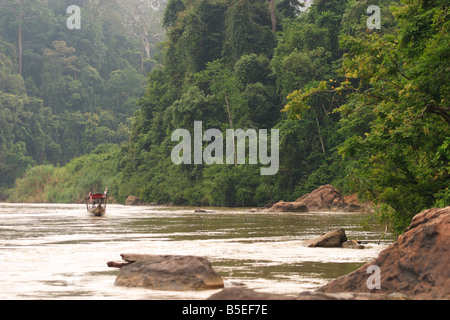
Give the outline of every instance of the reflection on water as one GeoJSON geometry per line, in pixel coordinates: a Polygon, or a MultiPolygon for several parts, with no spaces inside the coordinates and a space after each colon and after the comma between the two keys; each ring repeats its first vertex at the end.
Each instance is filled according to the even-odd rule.
{"type": "Polygon", "coordinates": [[[212,209],[205,213],[194,213],[194,208],[108,206],[107,216],[99,218],[89,216],[83,205],[0,204],[0,299],[204,299],[217,291],[195,292],[172,292],[135,288],[114,287],[114,281],[118,271],[107,267],[105,262],[121,260],[120,253],[197,255],[208,258],[217,272],[223,277],[226,286],[243,285],[256,290],[276,293],[295,294],[305,290],[314,290],[332,279],[350,272],[376,257],[387,244],[378,245],[379,232],[364,231],[360,224],[368,215],[357,213],[302,213],[296,214],[270,213],[250,213],[243,209],[212,209]],[[334,248],[306,248],[301,245],[304,240],[341,227],[346,230],[348,238],[361,240],[367,243],[365,250],[334,248]]]}

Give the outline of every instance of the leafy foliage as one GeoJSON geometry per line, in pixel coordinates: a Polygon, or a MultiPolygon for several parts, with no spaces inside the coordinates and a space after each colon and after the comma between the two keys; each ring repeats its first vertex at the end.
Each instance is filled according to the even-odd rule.
{"type": "Polygon", "coordinates": [[[132,1],[79,1],[78,5],[82,8],[82,26],[80,30],[69,30],[66,26],[66,9],[73,1],[56,1],[4,0],[0,5],[0,192],[13,186],[16,178],[21,177],[29,165],[63,165],[76,157],[91,153],[99,143],[121,144],[129,140],[132,114],[137,110],[136,101],[145,93],[146,75],[156,64],[156,43],[162,40],[163,29],[155,22],[160,21],[164,9],[157,11],[132,1]],[[154,23],[136,25],[132,15],[134,10],[144,10],[154,23]],[[153,36],[143,42],[139,32],[144,32],[153,36]],[[146,49],[152,49],[152,56],[147,56],[146,49]]]}
{"type": "MultiPolygon", "coordinates": [[[[75,36],[64,31],[54,31],[59,36],[39,38],[41,42],[24,42],[22,75],[17,73],[16,35],[19,29],[10,20],[20,12],[17,0],[6,5],[9,14],[0,15],[3,41],[0,50],[0,122],[0,171],[3,185],[9,185],[25,171],[25,177],[17,182],[15,197],[25,193],[27,188],[38,194],[41,187],[54,190],[66,180],[78,187],[63,186],[78,196],[83,190],[107,184],[118,202],[133,194],[147,202],[170,203],[183,205],[256,206],[281,200],[293,200],[321,185],[330,183],[345,193],[357,193],[360,199],[377,203],[377,218],[400,233],[414,214],[427,207],[450,205],[450,139],[448,6],[444,0],[376,0],[318,0],[304,13],[298,1],[232,0],[170,0],[162,20],[168,38],[159,44],[161,60],[149,55],[150,14],[138,21],[130,0],[107,9],[98,2],[88,1],[94,8],[83,35],[75,36]],[[280,170],[276,176],[260,176],[259,165],[174,165],[171,160],[171,132],[180,128],[192,130],[195,121],[203,121],[203,129],[216,128],[222,131],[232,128],[280,129],[280,170]],[[368,5],[381,6],[382,29],[367,30],[368,5]],[[100,142],[121,143],[129,134],[130,142],[120,147],[106,146],[94,149],[100,142]],[[134,26],[128,27],[117,8],[122,8],[134,26]],[[104,32],[112,22],[123,22],[112,32],[104,32]],[[63,169],[44,166],[70,162],[63,169]],[[143,74],[151,69],[145,91],[143,74]],[[139,107],[130,119],[135,100],[139,107]],[[93,150],[89,156],[72,159],[93,150]],[[27,166],[45,164],[27,171],[27,166]]],[[[30,11],[23,12],[23,32],[33,35],[36,30],[50,29],[61,16],[40,8],[55,18],[33,28],[30,11]]],[[[62,198],[46,190],[39,200],[56,201],[62,198]]],[[[75,201],[66,194],[64,201],[75,201]]]]}
{"type": "Polygon", "coordinates": [[[448,99],[449,82],[448,63],[449,52],[448,19],[449,11],[442,1],[424,2],[408,0],[392,11],[398,27],[381,32],[359,32],[342,38],[342,46],[347,49],[341,71],[346,80],[338,82],[323,82],[307,90],[293,92],[285,110],[296,116],[301,116],[311,105],[316,96],[328,92],[346,96],[347,102],[338,108],[343,116],[340,130],[347,133],[347,139],[339,151],[356,167],[352,177],[355,190],[376,203],[381,204],[382,220],[390,223],[397,232],[401,232],[415,213],[434,205],[448,205],[449,172],[448,167],[449,159],[445,151],[450,133],[450,111],[448,99]]]}

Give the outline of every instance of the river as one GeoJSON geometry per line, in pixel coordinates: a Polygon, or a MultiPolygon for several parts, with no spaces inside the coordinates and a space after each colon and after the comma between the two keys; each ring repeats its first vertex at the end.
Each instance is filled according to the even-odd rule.
{"type": "Polygon", "coordinates": [[[84,206],[72,204],[0,204],[0,300],[47,299],[81,299],[85,300],[140,299],[204,299],[218,291],[186,292],[157,291],[148,289],[115,287],[114,282],[119,269],[107,268],[107,261],[121,261],[120,253],[194,255],[206,257],[224,280],[226,286],[242,285],[258,291],[287,294],[297,294],[302,291],[315,289],[332,279],[350,272],[376,257],[393,239],[377,244],[380,232],[364,230],[360,223],[369,216],[362,213],[344,213],[340,212],[287,214],[281,213],[252,213],[245,209],[210,209],[205,213],[194,213],[194,208],[164,207],[130,207],[118,205],[109,205],[107,214],[100,218],[89,216],[84,206]],[[348,239],[358,239],[366,243],[366,249],[318,248],[308,248],[301,246],[304,240],[341,227],[345,229],[348,239]]]}

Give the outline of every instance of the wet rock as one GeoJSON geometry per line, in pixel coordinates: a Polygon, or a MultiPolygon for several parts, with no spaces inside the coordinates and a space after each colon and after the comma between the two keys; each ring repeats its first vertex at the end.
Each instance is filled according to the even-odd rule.
{"type": "Polygon", "coordinates": [[[249,301],[254,300],[258,300],[262,301],[265,300],[406,300],[409,298],[405,295],[396,293],[390,294],[351,293],[331,293],[329,294],[320,292],[308,291],[302,292],[297,295],[288,295],[260,292],[245,288],[232,287],[226,288],[221,291],[210,296],[207,300],[245,300],[249,301]]]}
{"type": "Polygon", "coordinates": [[[344,197],[344,199],[347,204],[347,205],[343,210],[346,212],[360,212],[371,213],[375,213],[374,205],[369,202],[363,202],[365,203],[360,202],[356,194],[352,194],[344,197]]]}
{"type": "Polygon", "coordinates": [[[350,204],[349,204],[343,208],[343,211],[346,212],[358,212],[362,210],[361,206],[357,204],[352,204],[354,203],[350,204]]]}
{"type": "Polygon", "coordinates": [[[267,212],[307,212],[309,211],[307,206],[302,202],[288,202],[280,201],[264,211],[267,212]]]}
{"type": "Polygon", "coordinates": [[[342,247],[344,248],[355,249],[364,249],[365,247],[365,246],[361,244],[356,240],[349,240],[342,243],[342,247]]]}
{"type": "Polygon", "coordinates": [[[341,292],[390,294],[397,292],[415,299],[425,300],[444,299],[450,299],[450,256],[449,252],[450,234],[450,207],[444,208],[435,208],[423,211],[415,216],[404,234],[400,235],[397,241],[381,252],[377,258],[350,274],[337,278],[319,289],[320,292],[329,293],[341,292]],[[372,275],[368,273],[369,266],[378,266],[380,290],[376,288],[368,289],[367,280],[372,275]]]}
{"type": "Polygon", "coordinates": [[[321,235],[312,239],[308,240],[303,243],[304,246],[311,247],[342,247],[342,244],[347,241],[347,237],[343,228],[335,230],[334,230],[321,235]]]}
{"type": "Polygon", "coordinates": [[[274,206],[277,202],[274,202],[272,203],[267,204],[263,207],[266,209],[268,209],[274,206]]]}
{"type": "Polygon", "coordinates": [[[296,300],[409,300],[409,297],[403,294],[399,293],[386,294],[368,293],[326,293],[310,291],[306,291],[299,294],[296,300]]]}
{"type": "Polygon", "coordinates": [[[224,288],[224,284],[222,279],[218,273],[214,271],[209,261],[203,257],[191,256],[165,255],[149,255],[123,254],[121,258],[130,263],[121,267],[115,282],[115,286],[136,287],[142,287],[159,290],[184,291],[194,291],[224,288]]]}
{"type": "Polygon", "coordinates": [[[278,294],[268,293],[262,292],[258,292],[250,289],[238,287],[229,287],[231,288],[226,288],[221,291],[210,296],[207,300],[295,300],[297,296],[293,296],[278,294]]]}
{"type": "Polygon", "coordinates": [[[333,186],[329,185],[324,185],[315,190],[310,193],[303,196],[297,199],[296,202],[303,202],[307,206],[310,211],[316,211],[339,210],[344,209],[347,205],[344,199],[340,192],[336,190],[333,186]]]}

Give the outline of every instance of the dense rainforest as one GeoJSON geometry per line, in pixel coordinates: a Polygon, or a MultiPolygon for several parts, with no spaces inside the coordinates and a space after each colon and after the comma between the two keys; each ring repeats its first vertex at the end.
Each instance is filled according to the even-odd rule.
{"type": "Polygon", "coordinates": [[[308,9],[295,0],[219,0],[113,1],[21,1],[5,0],[1,2],[0,27],[0,172],[2,193],[15,201],[73,202],[81,200],[89,190],[101,191],[108,186],[111,197],[122,203],[131,193],[146,202],[210,206],[259,206],[280,200],[293,200],[321,185],[330,183],[345,194],[357,193],[360,200],[378,204],[377,217],[399,233],[415,214],[426,207],[450,205],[449,11],[447,0],[397,0],[315,0],[308,9]],[[170,155],[176,143],[171,134],[181,128],[193,131],[195,121],[202,121],[203,129],[279,129],[279,170],[275,176],[260,175],[260,164],[174,164],[170,155]],[[67,30],[65,9],[70,5],[82,7],[82,25],[80,30],[67,30]]]}
{"type": "Polygon", "coordinates": [[[164,39],[164,31],[159,22],[163,14],[164,3],[156,1],[106,1],[16,0],[0,0],[0,191],[13,186],[16,179],[22,176],[27,168],[42,165],[62,166],[75,158],[93,152],[100,143],[118,144],[129,141],[132,115],[137,109],[136,101],[144,94],[146,86],[146,75],[158,63],[155,58],[159,51],[156,45],[164,39]],[[70,16],[67,11],[72,4],[80,8],[81,25],[79,29],[69,28],[70,16]],[[146,15],[139,21],[139,15],[146,15]],[[148,37],[140,37],[145,33],[148,37]]]}

